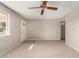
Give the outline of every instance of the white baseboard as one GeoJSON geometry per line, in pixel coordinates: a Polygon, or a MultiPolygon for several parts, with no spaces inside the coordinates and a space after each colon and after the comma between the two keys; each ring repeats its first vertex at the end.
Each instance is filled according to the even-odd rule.
{"type": "Polygon", "coordinates": [[[59,39],[40,39],[36,38],[38,39],[34,38],[36,39],[26,39],[29,40],[61,40],[59,39]]]}
{"type": "Polygon", "coordinates": [[[1,56],[11,50],[15,48],[21,44],[23,42],[19,42],[21,43],[16,44],[10,48],[5,51],[1,53],[0,52],[0,56],[1,56]]]}
{"type": "Polygon", "coordinates": [[[78,52],[79,52],[79,49],[78,49],[70,44],[69,43],[65,43],[65,44],[73,49],[78,52]]]}

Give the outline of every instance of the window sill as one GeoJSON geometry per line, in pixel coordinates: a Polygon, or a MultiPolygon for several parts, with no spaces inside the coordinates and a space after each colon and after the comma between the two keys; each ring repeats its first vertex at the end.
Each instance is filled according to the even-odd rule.
{"type": "Polygon", "coordinates": [[[7,33],[0,35],[0,37],[9,36],[10,34],[11,33],[7,33]]]}

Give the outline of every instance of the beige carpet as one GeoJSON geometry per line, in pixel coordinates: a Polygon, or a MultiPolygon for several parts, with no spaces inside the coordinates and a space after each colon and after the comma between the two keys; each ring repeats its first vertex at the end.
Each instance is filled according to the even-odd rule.
{"type": "Polygon", "coordinates": [[[16,48],[1,56],[1,57],[12,58],[21,58],[19,57],[26,58],[24,57],[28,58],[26,57],[34,58],[38,57],[41,58],[39,57],[45,58],[43,57],[48,58],[46,57],[51,58],[51,57],[54,58],[52,57],[56,58],[54,57],[59,58],[70,58],[71,56],[71,58],[75,57],[79,57],[79,53],[71,48],[65,45],[64,43],[65,42],[61,40],[55,41],[54,40],[48,41],[49,40],[44,41],[40,40],[42,41],[27,41],[23,43],[19,46],[16,48]]]}

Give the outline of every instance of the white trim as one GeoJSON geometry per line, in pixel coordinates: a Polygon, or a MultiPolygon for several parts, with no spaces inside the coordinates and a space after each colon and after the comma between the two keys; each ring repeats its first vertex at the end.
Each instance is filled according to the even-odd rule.
{"type": "Polygon", "coordinates": [[[36,39],[37,38],[33,39],[35,38],[32,39],[27,38],[27,40],[61,40],[59,39],[52,39],[54,38],[50,39],[43,38],[39,39],[38,38],[36,39]]]}
{"type": "Polygon", "coordinates": [[[68,43],[66,43],[64,44],[70,47],[76,51],[79,52],[79,49],[78,49],[70,44],[68,43]]]}
{"type": "Polygon", "coordinates": [[[0,37],[9,36],[11,34],[7,33],[6,34],[0,35],[0,37]]]}
{"type": "Polygon", "coordinates": [[[3,36],[11,35],[10,34],[10,14],[4,11],[0,10],[0,12],[1,12],[7,15],[7,19],[6,28],[6,33],[2,35],[0,35],[0,37],[3,36]]]}
{"type": "Polygon", "coordinates": [[[21,42],[25,41],[26,39],[27,41],[27,22],[25,20],[21,20],[21,42]],[[24,26],[26,30],[23,29],[24,26]],[[25,24],[25,26],[22,25],[25,24]],[[24,31],[24,32],[23,33],[23,31],[24,31]],[[24,35],[24,36],[23,37],[23,35],[24,35]]]}
{"type": "Polygon", "coordinates": [[[21,44],[21,42],[17,44],[16,44],[10,48],[1,53],[0,52],[0,56],[1,56],[6,53],[15,48],[21,44]]]}

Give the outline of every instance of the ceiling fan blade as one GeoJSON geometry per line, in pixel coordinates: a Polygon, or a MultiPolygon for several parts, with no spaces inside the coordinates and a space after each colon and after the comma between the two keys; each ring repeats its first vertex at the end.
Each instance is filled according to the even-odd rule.
{"type": "Polygon", "coordinates": [[[31,7],[28,9],[35,9],[40,8],[42,7],[31,7]]]}
{"type": "Polygon", "coordinates": [[[44,7],[41,11],[41,15],[45,14],[44,13],[44,7]]]}
{"type": "Polygon", "coordinates": [[[55,7],[45,7],[48,9],[53,10],[57,10],[59,8],[55,7]]]}

